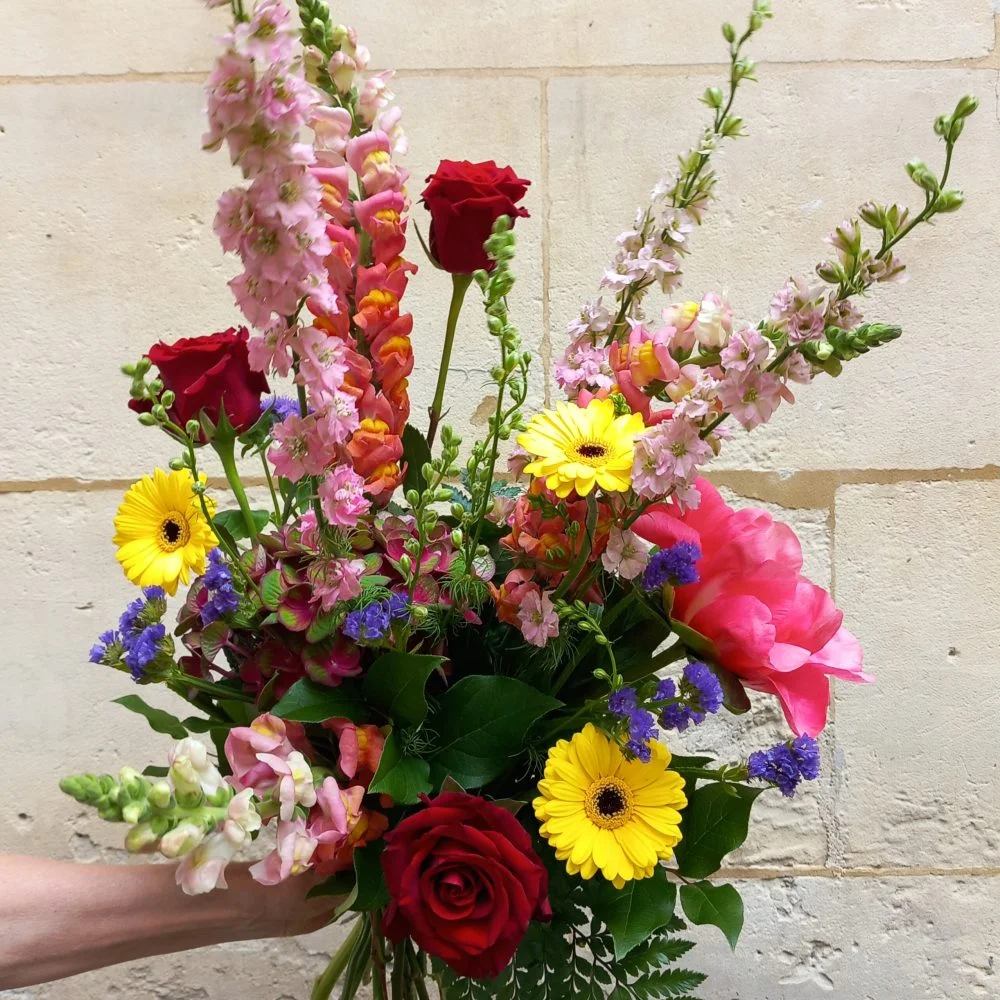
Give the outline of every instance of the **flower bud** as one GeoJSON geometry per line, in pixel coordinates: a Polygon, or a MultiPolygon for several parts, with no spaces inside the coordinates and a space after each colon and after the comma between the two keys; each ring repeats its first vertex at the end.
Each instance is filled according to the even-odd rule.
{"type": "Polygon", "coordinates": [[[717,87],[710,87],[703,93],[702,101],[709,107],[716,109],[721,108],[723,104],[724,98],[722,90],[717,87]]]}
{"type": "Polygon", "coordinates": [[[970,95],[963,95],[959,100],[953,113],[953,118],[966,118],[972,115],[979,107],[979,100],[976,96],[970,95]]]}
{"type": "Polygon", "coordinates": [[[126,364],[122,365],[120,369],[123,374],[130,377],[134,376],[136,372],[136,366],[132,364],[126,364]]]}
{"type": "Polygon", "coordinates": [[[165,390],[161,396],[161,402],[162,406],[168,409],[173,406],[176,399],[176,394],[171,390],[165,390]]]}
{"type": "Polygon", "coordinates": [[[158,809],[166,809],[169,807],[172,795],[172,790],[169,784],[165,781],[161,780],[153,784],[150,788],[147,797],[151,805],[158,809]]]}
{"type": "Polygon", "coordinates": [[[140,823],[129,830],[125,838],[125,849],[130,853],[136,854],[141,853],[150,853],[155,850],[159,838],[156,832],[149,823],[140,823]]]}
{"type": "Polygon", "coordinates": [[[169,461],[169,468],[173,471],[182,471],[188,467],[185,459],[179,457],[175,457],[169,461]]]}
{"type": "Polygon", "coordinates": [[[124,805],[121,810],[122,820],[131,824],[135,824],[145,820],[149,817],[151,810],[148,802],[144,800],[133,800],[124,805]]]}
{"type": "Polygon", "coordinates": [[[399,566],[403,573],[408,574],[412,570],[413,562],[410,556],[404,553],[399,560],[399,566]]]}
{"type": "Polygon", "coordinates": [[[731,44],[735,42],[736,36],[736,32],[734,26],[730,23],[727,22],[722,25],[722,35],[727,42],[731,44]]]}
{"type": "Polygon", "coordinates": [[[152,363],[148,357],[143,356],[136,364],[135,369],[136,376],[141,376],[146,374],[150,370],[152,363]]]}
{"type": "Polygon", "coordinates": [[[948,213],[956,211],[964,204],[964,196],[962,192],[956,189],[950,189],[941,193],[935,203],[935,211],[943,213],[948,213]]]}
{"type": "Polygon", "coordinates": [[[203,827],[189,821],[184,821],[160,838],[159,849],[164,856],[170,858],[176,858],[188,853],[201,843],[205,836],[205,831],[203,827]]]}
{"type": "Polygon", "coordinates": [[[196,439],[200,435],[201,429],[199,421],[195,419],[189,419],[185,426],[185,432],[187,436],[196,439]]]}
{"type": "Polygon", "coordinates": [[[153,414],[149,412],[139,414],[138,421],[142,426],[151,427],[157,425],[157,421],[153,414]]]}
{"type": "Polygon", "coordinates": [[[935,194],[939,189],[939,183],[933,174],[922,160],[918,159],[912,159],[906,165],[906,170],[911,179],[916,184],[924,190],[935,194]]]}
{"type": "Polygon", "coordinates": [[[463,532],[457,528],[451,532],[451,540],[453,545],[457,548],[462,545],[464,537],[463,532]]]}

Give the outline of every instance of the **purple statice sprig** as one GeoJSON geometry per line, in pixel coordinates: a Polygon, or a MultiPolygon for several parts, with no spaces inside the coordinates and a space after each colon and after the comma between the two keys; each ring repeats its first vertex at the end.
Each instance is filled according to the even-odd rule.
{"type": "Polygon", "coordinates": [[[658,734],[653,713],[647,708],[640,705],[638,695],[633,687],[623,687],[613,692],[608,699],[608,709],[611,714],[627,723],[627,734],[624,738],[625,749],[633,756],[647,764],[651,759],[651,751],[648,745],[649,741],[657,738],[658,734]]]}
{"type": "Polygon", "coordinates": [[[816,780],[820,772],[820,751],[816,740],[807,733],[791,741],[783,742],[765,751],[756,751],[749,756],[747,767],[748,779],[766,782],[777,788],[787,797],[793,797],[801,780],[816,780]]]}
{"type": "Polygon", "coordinates": [[[151,586],[143,589],[143,596],[132,601],[123,612],[119,619],[118,629],[104,631],[88,654],[90,661],[128,671],[137,683],[149,679],[150,669],[159,663],[165,667],[173,665],[173,644],[161,620],[166,611],[166,593],[161,587],[151,586]]]}
{"type": "Polygon", "coordinates": [[[240,604],[240,594],[234,590],[231,572],[223,554],[217,547],[209,553],[207,570],[201,579],[208,597],[200,610],[200,616],[203,624],[207,625],[237,610],[240,604]]]}
{"type": "Polygon", "coordinates": [[[343,633],[357,642],[379,642],[390,632],[392,622],[409,618],[410,608],[408,599],[405,594],[393,593],[387,598],[373,601],[362,607],[351,611],[346,615],[342,628],[343,633]]]}
{"type": "Polygon", "coordinates": [[[660,706],[660,724],[665,729],[683,732],[690,725],[700,725],[708,715],[717,713],[723,704],[723,692],[721,684],[716,676],[706,664],[699,662],[692,662],[685,667],[679,683],[670,678],[660,681],[652,700],[660,706]]]}
{"type": "Polygon", "coordinates": [[[700,548],[692,542],[681,541],[652,555],[643,574],[642,581],[643,589],[647,591],[659,590],[666,585],[677,587],[698,582],[700,578],[696,565],[702,554],[700,548]]]}

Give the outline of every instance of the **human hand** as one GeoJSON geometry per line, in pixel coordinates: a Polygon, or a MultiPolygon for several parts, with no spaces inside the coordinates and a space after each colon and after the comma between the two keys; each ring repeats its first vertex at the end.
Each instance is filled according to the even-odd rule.
{"type": "Polygon", "coordinates": [[[255,882],[249,874],[249,864],[231,864],[227,870],[227,878],[233,899],[250,922],[250,932],[253,937],[289,937],[311,933],[324,927],[334,919],[336,910],[346,897],[328,895],[311,898],[306,898],[311,889],[322,882],[323,878],[310,871],[272,886],[265,886],[255,882]]]}

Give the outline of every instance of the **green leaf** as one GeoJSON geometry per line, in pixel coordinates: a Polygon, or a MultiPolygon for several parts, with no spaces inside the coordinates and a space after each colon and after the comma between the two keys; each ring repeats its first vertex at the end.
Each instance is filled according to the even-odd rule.
{"type": "Polygon", "coordinates": [[[319,614],[306,631],[306,640],[310,643],[318,643],[332,635],[338,626],[342,617],[342,613],[335,611],[319,614]]]}
{"type": "Polygon", "coordinates": [[[385,846],[384,841],[380,840],[371,843],[362,848],[355,850],[354,855],[357,895],[350,909],[357,911],[367,911],[378,910],[388,904],[390,898],[381,865],[380,858],[385,846]]]}
{"type": "Polygon", "coordinates": [[[396,805],[411,805],[417,803],[421,794],[428,794],[432,789],[430,781],[430,766],[427,761],[417,758],[404,756],[395,732],[391,732],[386,740],[377,771],[368,789],[369,793],[390,795],[396,805]]]}
{"type": "Polygon", "coordinates": [[[714,782],[699,787],[690,793],[688,805],[682,812],[682,840],[674,850],[680,874],[688,878],[704,879],[718,871],[725,856],[742,844],[747,836],[750,813],[754,802],[763,789],[739,784],[714,782]]]}
{"type": "Polygon", "coordinates": [[[143,769],[142,773],[144,776],[158,778],[166,778],[170,770],[166,767],[157,765],[149,765],[143,769]]]}
{"type": "Polygon", "coordinates": [[[318,897],[335,896],[347,897],[353,889],[356,883],[355,877],[352,872],[341,872],[328,878],[311,888],[306,895],[307,899],[318,897]]]}
{"type": "Polygon", "coordinates": [[[706,756],[685,756],[672,754],[669,769],[675,771],[681,772],[691,769],[701,769],[713,762],[713,758],[706,756]]]}
{"type": "Polygon", "coordinates": [[[403,460],[408,464],[404,478],[404,492],[413,489],[422,494],[426,486],[421,471],[425,463],[430,462],[432,457],[430,448],[423,434],[414,426],[406,424],[401,438],[403,446],[403,460]]]}
{"type": "Polygon", "coordinates": [[[219,725],[217,721],[193,716],[189,716],[181,720],[181,724],[189,733],[206,733],[213,727],[219,725]]]}
{"type": "Polygon", "coordinates": [[[433,760],[438,771],[449,774],[466,788],[480,787],[502,774],[523,747],[525,735],[532,724],[543,716],[561,706],[561,702],[516,679],[502,676],[472,675],[462,679],[439,699],[438,708],[432,718],[431,728],[438,734],[438,751],[433,760]]]}
{"type": "Polygon", "coordinates": [[[384,654],[369,667],[364,677],[364,691],[371,704],[397,723],[404,726],[419,725],[426,718],[428,707],[424,690],[429,676],[443,661],[442,657],[401,652],[389,652],[384,654]]]}
{"type": "Polygon", "coordinates": [[[680,891],[681,903],[685,914],[691,923],[699,925],[714,925],[721,930],[732,948],[735,951],[744,921],[744,906],[741,896],[734,886],[727,884],[715,886],[705,880],[696,883],[683,885],[680,891]]]}
{"type": "Polygon", "coordinates": [[[327,687],[306,678],[296,682],[272,710],[275,715],[292,721],[317,723],[332,718],[346,718],[356,723],[368,722],[369,714],[360,686],[346,680],[339,687],[327,687]]]}
{"type": "Polygon", "coordinates": [[[145,717],[149,725],[155,732],[170,736],[176,740],[184,739],[188,734],[187,730],[177,717],[165,711],[148,706],[139,695],[129,694],[113,700],[113,702],[121,705],[129,710],[145,717]]]}
{"type": "Polygon", "coordinates": [[[750,700],[742,683],[738,676],[715,663],[708,661],[707,665],[719,680],[723,693],[723,705],[731,714],[742,715],[749,711],[752,706],[750,700]]]}
{"type": "MultiPolygon", "coordinates": [[[[248,538],[246,527],[241,510],[237,508],[220,511],[213,518],[213,525],[222,527],[235,540],[242,540],[248,538]]],[[[267,510],[253,510],[251,514],[258,534],[268,525],[270,516],[267,510]]]]}
{"type": "Polygon", "coordinates": [[[681,622],[672,619],[671,624],[672,630],[688,649],[697,654],[713,660],[717,659],[717,653],[713,643],[705,636],[681,622]]]}
{"type": "Polygon", "coordinates": [[[260,583],[260,593],[262,601],[265,607],[272,611],[278,610],[283,592],[283,584],[280,570],[276,569],[265,574],[260,583]]]}
{"type": "Polygon", "coordinates": [[[607,926],[613,938],[616,960],[621,960],[640,944],[648,940],[654,932],[667,924],[673,915],[677,894],[676,886],[668,881],[663,868],[657,868],[652,878],[629,881],[622,890],[615,889],[612,883],[602,879],[597,883],[592,903],[594,911],[607,926]]]}
{"type": "Polygon", "coordinates": [[[227,623],[219,618],[205,627],[200,634],[201,651],[208,661],[213,661],[230,637],[230,629],[227,623]]]}

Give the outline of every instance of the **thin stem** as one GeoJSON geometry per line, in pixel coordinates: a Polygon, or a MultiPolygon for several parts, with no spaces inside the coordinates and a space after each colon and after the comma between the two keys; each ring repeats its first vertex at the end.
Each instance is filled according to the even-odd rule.
{"type": "MultiPolygon", "coordinates": [[[[309,480],[312,485],[312,507],[316,517],[317,525],[321,528],[325,523],[318,494],[318,485],[316,477],[309,477],[309,480]]],[[[304,419],[309,413],[305,387],[300,384],[297,387],[297,394],[300,410],[300,414],[304,419]]],[[[296,371],[296,376],[298,373],[297,361],[294,366],[296,371]]]]}
{"type": "Polygon", "coordinates": [[[222,700],[229,700],[250,703],[254,702],[252,696],[238,690],[223,689],[214,682],[188,674],[182,674],[169,686],[173,687],[174,682],[179,687],[190,688],[210,694],[222,700]]]}
{"type": "Polygon", "coordinates": [[[406,988],[408,967],[409,965],[405,949],[406,941],[404,940],[395,945],[392,951],[392,975],[391,980],[392,1000],[406,1000],[407,989],[406,988]]]}
{"type": "Polygon", "coordinates": [[[389,993],[386,975],[384,944],[379,923],[379,911],[372,911],[370,918],[372,934],[371,948],[372,962],[372,989],[374,1000],[389,1000],[389,993]]]}
{"type": "Polygon", "coordinates": [[[276,525],[280,527],[284,523],[281,517],[281,510],[271,471],[269,462],[265,452],[262,448],[259,452],[262,462],[269,491],[271,495],[276,525]]]}
{"type": "Polygon", "coordinates": [[[596,499],[592,492],[587,498],[588,510],[586,524],[586,536],[576,557],[553,595],[553,600],[561,598],[581,573],[592,550],[592,543],[597,521],[598,511],[596,499]]]}
{"type": "Polygon", "coordinates": [[[435,394],[429,412],[429,422],[427,436],[428,445],[432,446],[435,439],[437,428],[442,415],[444,397],[457,325],[466,294],[472,282],[472,274],[452,274],[453,288],[435,394]]]}
{"type": "Polygon", "coordinates": [[[317,980],[311,994],[311,1000],[328,1000],[332,993],[333,989],[345,971],[354,949],[361,937],[363,918],[358,918],[352,927],[351,932],[331,959],[327,967],[317,980]]]}
{"type": "Polygon", "coordinates": [[[425,977],[425,970],[415,951],[410,946],[407,940],[407,952],[413,974],[413,982],[419,1000],[429,1000],[425,977]]]}

